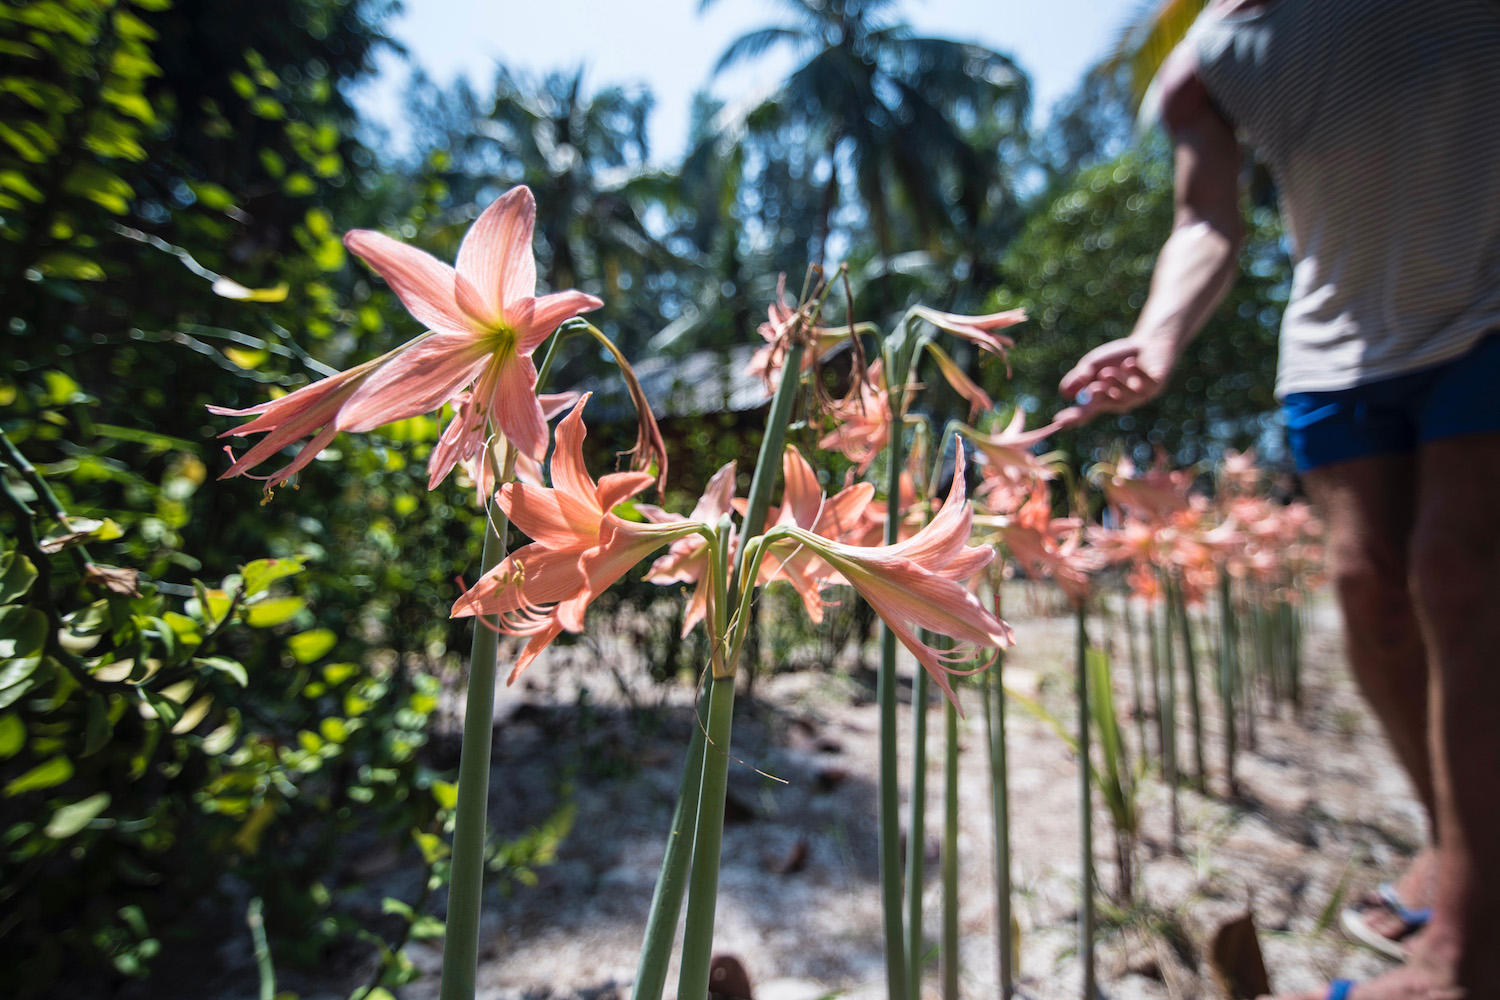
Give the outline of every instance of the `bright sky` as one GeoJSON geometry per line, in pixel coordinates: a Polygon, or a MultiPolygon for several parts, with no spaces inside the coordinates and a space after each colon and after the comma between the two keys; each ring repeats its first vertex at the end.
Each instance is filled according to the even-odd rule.
{"type": "MultiPolygon", "coordinates": [[[[692,94],[703,87],[728,100],[773,86],[789,72],[793,62],[780,50],[755,61],[747,69],[711,78],[712,66],[730,41],[747,31],[784,22],[784,6],[772,0],[716,0],[705,14],[698,13],[699,0],[406,0],[404,12],[391,24],[392,35],[409,49],[412,60],[443,85],[465,73],[483,94],[498,61],[526,74],[587,67],[586,86],[591,90],[614,84],[646,84],[657,98],[651,121],[652,159],[671,162],[685,147],[692,94]]],[[[1034,119],[1044,123],[1049,106],[1073,89],[1084,70],[1112,47],[1122,25],[1139,6],[1139,0],[904,0],[899,14],[921,34],[976,42],[1012,56],[1030,76],[1034,89],[1034,119]]],[[[355,93],[356,103],[369,119],[392,128],[394,140],[401,142],[402,94],[409,70],[403,59],[385,56],[378,80],[355,93]]]]}

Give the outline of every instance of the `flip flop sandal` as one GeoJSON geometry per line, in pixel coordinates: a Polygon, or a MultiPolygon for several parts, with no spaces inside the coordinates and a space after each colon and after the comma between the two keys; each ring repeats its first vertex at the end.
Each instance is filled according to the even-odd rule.
{"type": "Polygon", "coordinates": [[[1355,984],[1352,980],[1342,979],[1332,981],[1325,1000],[1347,1000],[1350,992],[1355,984]]]}
{"type": "MultiPolygon", "coordinates": [[[[1407,953],[1401,942],[1423,928],[1431,920],[1431,908],[1411,910],[1402,903],[1391,883],[1380,883],[1376,894],[1380,904],[1403,924],[1402,932],[1395,938],[1389,938],[1375,931],[1370,925],[1364,913],[1365,906],[1345,908],[1341,914],[1341,924],[1345,933],[1352,941],[1362,944],[1398,961],[1406,961],[1407,953]]],[[[1330,994],[1329,1000],[1342,1000],[1330,994]]]]}

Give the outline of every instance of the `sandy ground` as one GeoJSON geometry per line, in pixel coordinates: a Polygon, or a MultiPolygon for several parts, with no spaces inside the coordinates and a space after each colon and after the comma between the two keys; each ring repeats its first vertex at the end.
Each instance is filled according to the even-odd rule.
{"type": "MultiPolygon", "coordinates": [[[[1301,719],[1261,717],[1256,750],[1239,756],[1240,797],[1228,800],[1217,711],[1206,720],[1210,795],[1181,792],[1181,850],[1169,850],[1166,788],[1155,778],[1145,780],[1137,898],[1128,908],[1109,901],[1115,880],[1108,816],[1097,804],[1094,814],[1100,887],[1099,985],[1107,997],[1218,997],[1204,959],[1207,937],[1221,921],[1252,908],[1276,988],[1307,989],[1338,975],[1364,978],[1383,969],[1386,960],[1347,943],[1338,931],[1337,903],[1396,873],[1422,840],[1421,812],[1342,664],[1333,609],[1322,594],[1313,603],[1304,648],[1304,706],[1301,719]]],[[[490,820],[503,836],[516,836],[546,820],[566,800],[577,808],[574,828],[534,887],[491,892],[482,926],[481,1000],[627,997],[692,720],[690,684],[657,685],[641,674],[631,641],[618,636],[556,650],[498,698],[490,820]]],[[[737,707],[724,853],[715,949],[741,959],[761,1000],[883,996],[875,814],[877,719],[869,675],[845,660],[828,669],[762,676],[737,707]]],[[[1076,761],[1052,729],[1014,705],[1008,714],[1014,860],[1022,994],[1040,1000],[1080,995],[1075,927],[1080,878],[1076,761]]],[[[960,738],[961,991],[969,997],[997,997],[996,911],[988,772],[979,692],[968,690],[960,738]]],[[[1010,602],[1019,642],[1004,664],[1006,685],[1048,706],[1071,725],[1072,620],[1030,597],[1010,602]]],[[[925,932],[935,941],[940,918],[937,849],[941,811],[942,713],[936,700],[931,707],[925,932]]],[[[441,943],[429,941],[410,950],[422,978],[395,991],[404,1000],[436,998],[441,943]]],[[[901,713],[903,786],[910,766],[910,660],[904,666],[901,713]]],[[[380,892],[397,894],[410,875],[395,858],[376,879],[380,892]]],[[[1117,697],[1129,708],[1129,674],[1121,651],[1115,669],[1117,697]]],[[[935,948],[923,993],[938,994],[935,948]]],[[[1179,744],[1188,759],[1192,741],[1184,718],[1179,744]]]]}

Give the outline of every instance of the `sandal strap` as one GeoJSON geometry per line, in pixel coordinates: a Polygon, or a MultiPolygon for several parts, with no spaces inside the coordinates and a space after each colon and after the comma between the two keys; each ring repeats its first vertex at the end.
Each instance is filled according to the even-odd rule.
{"type": "Polygon", "coordinates": [[[1408,935],[1424,926],[1431,920],[1432,912],[1430,907],[1417,910],[1407,908],[1400,899],[1392,883],[1384,882],[1377,887],[1377,895],[1384,907],[1404,924],[1408,935]]]}

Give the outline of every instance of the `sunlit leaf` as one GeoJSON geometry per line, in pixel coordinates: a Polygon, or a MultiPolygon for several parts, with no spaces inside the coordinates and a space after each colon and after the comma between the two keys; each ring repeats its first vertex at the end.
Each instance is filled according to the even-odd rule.
{"type": "Polygon", "coordinates": [[[220,296],[231,300],[261,303],[272,303],[284,301],[289,293],[289,284],[282,282],[271,288],[252,289],[226,277],[220,276],[211,284],[211,291],[220,296]]]}
{"type": "Polygon", "coordinates": [[[25,724],[19,716],[14,713],[7,713],[0,716],[0,759],[8,759],[20,751],[25,744],[26,730],[25,724]]]}
{"type": "Polygon", "coordinates": [[[79,832],[104,811],[110,803],[111,797],[108,792],[100,792],[58,809],[53,814],[44,831],[51,838],[61,840],[70,837],[79,832]]]}
{"type": "Polygon", "coordinates": [[[4,788],[3,796],[10,797],[28,792],[53,787],[67,781],[74,774],[74,766],[68,758],[61,756],[56,756],[36,766],[9,782],[4,788]]]}
{"type": "Polygon", "coordinates": [[[333,648],[337,641],[337,636],[331,629],[319,628],[290,636],[286,641],[289,652],[297,662],[306,664],[316,661],[333,648]]]}
{"type": "Polygon", "coordinates": [[[13,551],[0,556],[0,605],[13,603],[26,594],[38,576],[35,566],[26,555],[13,551]]]}
{"type": "Polygon", "coordinates": [[[259,601],[245,606],[244,615],[246,623],[255,628],[263,628],[272,627],[284,623],[292,618],[305,607],[306,603],[302,597],[289,596],[259,601]]]}
{"type": "Polygon", "coordinates": [[[249,597],[253,597],[265,591],[273,583],[279,580],[302,572],[304,568],[302,558],[291,559],[263,559],[254,561],[242,567],[245,594],[249,597]]]}

